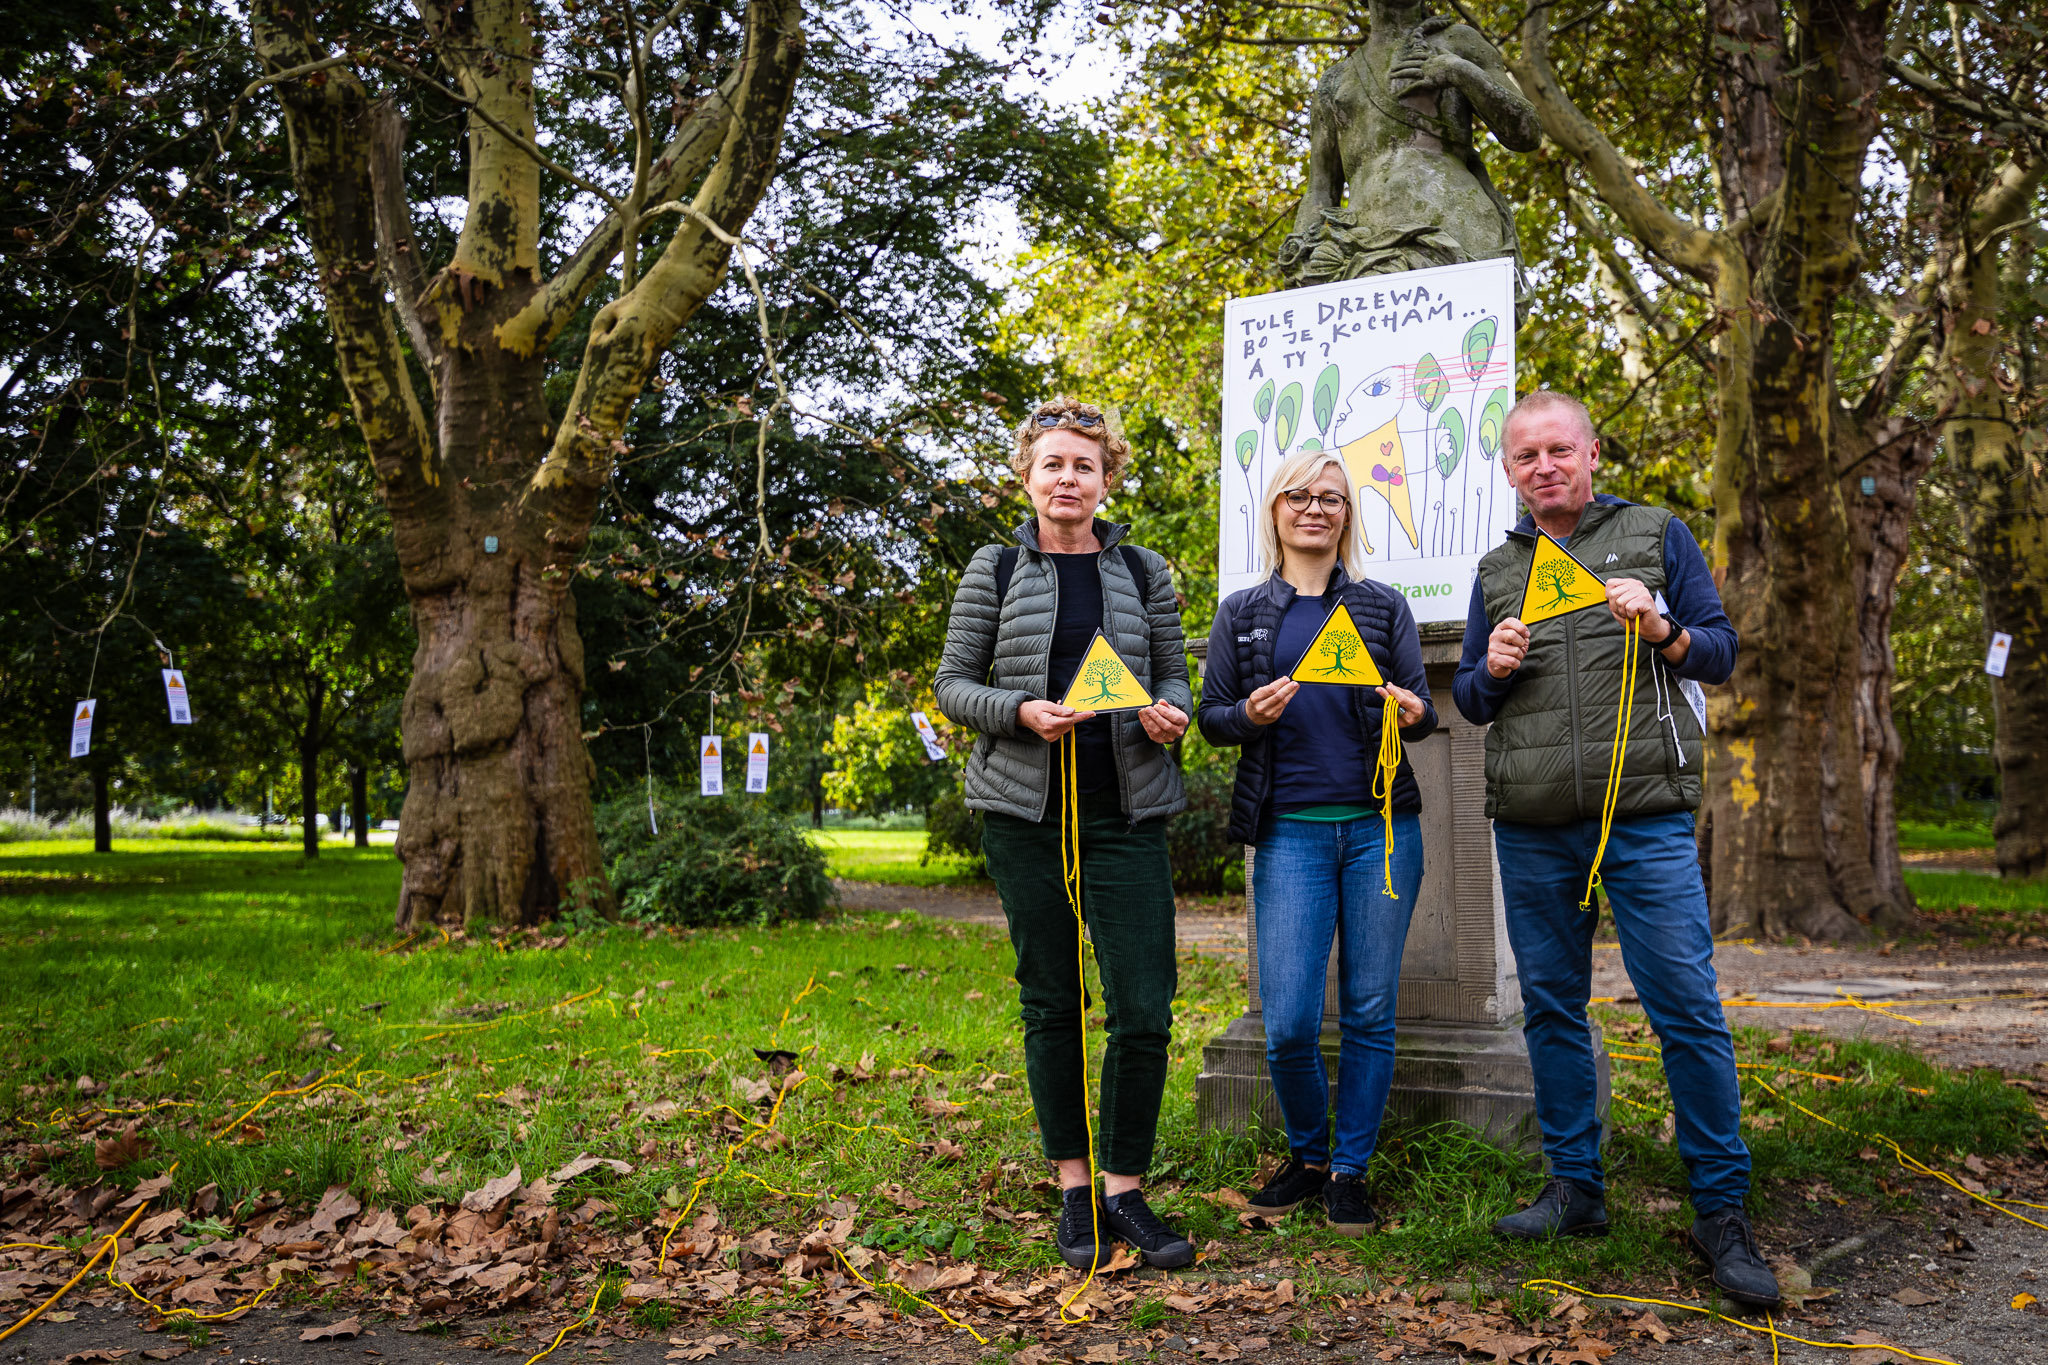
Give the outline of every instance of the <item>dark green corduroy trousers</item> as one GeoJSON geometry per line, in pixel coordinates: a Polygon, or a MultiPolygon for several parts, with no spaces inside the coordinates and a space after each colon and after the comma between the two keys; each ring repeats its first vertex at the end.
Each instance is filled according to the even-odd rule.
{"type": "MultiPolygon", "coordinates": [[[[1175,913],[1164,818],[1129,824],[1112,790],[1080,797],[1081,896],[1100,977],[1108,1038],[1100,1071],[1101,1101],[1096,1135],[1099,1166],[1108,1173],[1142,1176],[1149,1168],[1168,1065],[1172,1004],[1177,988],[1175,913]]],[[[1077,926],[1064,889],[1057,804],[1051,818],[1040,824],[993,812],[985,815],[983,843],[991,876],[999,891],[1016,953],[1027,1075],[1045,1154],[1052,1161],[1081,1158],[1087,1154],[1082,1027],[1083,993],[1077,969],[1077,926]]]]}

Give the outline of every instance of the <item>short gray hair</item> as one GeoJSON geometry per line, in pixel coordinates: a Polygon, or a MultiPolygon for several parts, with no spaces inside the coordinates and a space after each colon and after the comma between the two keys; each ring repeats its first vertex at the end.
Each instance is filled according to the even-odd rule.
{"type": "Polygon", "coordinates": [[[1553,389],[1538,389],[1525,396],[1514,405],[1503,422],[1501,440],[1503,448],[1507,446],[1509,432],[1516,417],[1524,414],[1533,415],[1551,410],[1563,409],[1575,414],[1586,436],[1589,445],[1598,438],[1588,407],[1577,397],[1553,389]]]}

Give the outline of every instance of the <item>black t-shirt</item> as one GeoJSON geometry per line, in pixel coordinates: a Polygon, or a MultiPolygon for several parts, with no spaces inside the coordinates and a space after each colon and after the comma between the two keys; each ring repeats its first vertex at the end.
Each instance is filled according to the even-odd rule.
{"type": "MultiPolygon", "coordinates": [[[[1063,700],[1094,636],[1103,623],[1103,598],[1098,554],[1049,554],[1058,576],[1058,607],[1049,656],[1048,700],[1063,700]]],[[[1079,791],[1091,794],[1116,787],[1116,771],[1110,717],[1098,715],[1075,728],[1079,791]]]]}

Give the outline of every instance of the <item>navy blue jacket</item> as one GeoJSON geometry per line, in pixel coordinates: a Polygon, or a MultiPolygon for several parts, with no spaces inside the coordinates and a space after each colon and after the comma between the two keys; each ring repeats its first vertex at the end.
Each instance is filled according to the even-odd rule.
{"type": "MultiPolygon", "coordinates": [[[[1215,746],[1241,745],[1227,838],[1234,842],[1255,844],[1260,823],[1271,803],[1270,727],[1251,722],[1246,712],[1246,697],[1281,673],[1273,657],[1281,622],[1298,594],[1277,574],[1263,584],[1234,593],[1222,604],[1212,625],[1197,720],[1203,736],[1215,746]]],[[[1418,742],[1434,732],[1438,722],[1424,672],[1418,632],[1406,600],[1396,591],[1371,580],[1352,581],[1339,563],[1322,600],[1329,611],[1341,597],[1382,676],[1416,694],[1425,704],[1424,718],[1400,729],[1404,742],[1418,742]]],[[[1372,688],[1350,688],[1361,735],[1378,736],[1383,700],[1372,688]]],[[[1420,810],[1421,800],[1412,770],[1404,755],[1392,792],[1392,806],[1397,811],[1420,810]]],[[[1357,756],[1369,767],[1374,761],[1373,753],[1357,756]]]]}

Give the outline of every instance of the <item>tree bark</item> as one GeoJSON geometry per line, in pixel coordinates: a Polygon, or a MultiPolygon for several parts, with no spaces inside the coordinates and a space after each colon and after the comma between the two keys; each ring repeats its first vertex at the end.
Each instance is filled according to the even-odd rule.
{"type": "MultiPolygon", "coordinates": [[[[1716,338],[1715,569],[1741,644],[1731,683],[1710,695],[1707,775],[1700,824],[1715,929],[1770,937],[1846,938],[1905,912],[1878,884],[1856,715],[1860,580],[1834,450],[1842,412],[1833,365],[1833,306],[1861,263],[1856,233],[1862,161],[1876,128],[1888,5],[1810,0],[1795,7],[1798,50],[1776,89],[1745,88],[1724,96],[1728,120],[1715,150],[1729,226],[1711,231],[1676,216],[1642,186],[1632,166],[1563,91],[1548,56],[1548,15],[1539,7],[1523,22],[1523,53],[1510,65],[1552,138],[1580,161],[1600,197],[1646,247],[1709,285],[1722,325],[1716,338]]],[[[1775,7],[1729,3],[1713,7],[1751,42],[1784,45],[1775,7]]],[[[1750,62],[1775,70],[1785,58],[1761,53],[1750,62]]]]}
{"type": "MultiPolygon", "coordinates": [[[[662,352],[723,278],[730,250],[776,170],[781,132],[804,47],[798,0],[752,0],[741,59],[723,86],[685,117],[657,159],[638,149],[634,195],[612,208],[552,280],[540,277],[540,163],[535,159],[532,9],[521,0],[421,0],[429,44],[469,105],[467,216],[450,263],[423,277],[403,191],[404,126],[345,65],[279,82],[296,181],[346,384],[377,471],[419,640],[401,722],[409,778],[397,849],[405,865],[396,922],[539,922],[566,906],[612,907],[590,801],[593,767],[581,736],[584,661],[570,585],[632,406],[662,352]],[[634,230],[633,204],[672,215],[675,232],[646,273],[597,314],[567,412],[557,421],[547,405],[548,351],[634,230]],[[429,367],[435,420],[427,423],[400,342],[400,319],[429,367]]],[[[309,0],[258,0],[251,12],[255,47],[273,74],[325,60],[309,0]]]]}
{"type": "Polygon", "coordinates": [[[316,858],[320,850],[319,820],[321,815],[318,802],[319,764],[323,747],[321,727],[323,722],[325,686],[316,679],[308,678],[305,690],[305,708],[299,746],[300,790],[302,821],[302,847],[305,858],[316,858]]]}
{"type": "Polygon", "coordinates": [[[94,852],[99,853],[112,853],[108,766],[104,763],[94,763],[91,768],[94,808],[94,852]]]}
{"type": "Polygon", "coordinates": [[[354,846],[360,849],[370,847],[366,765],[352,762],[349,766],[351,819],[354,829],[354,846]]]}

